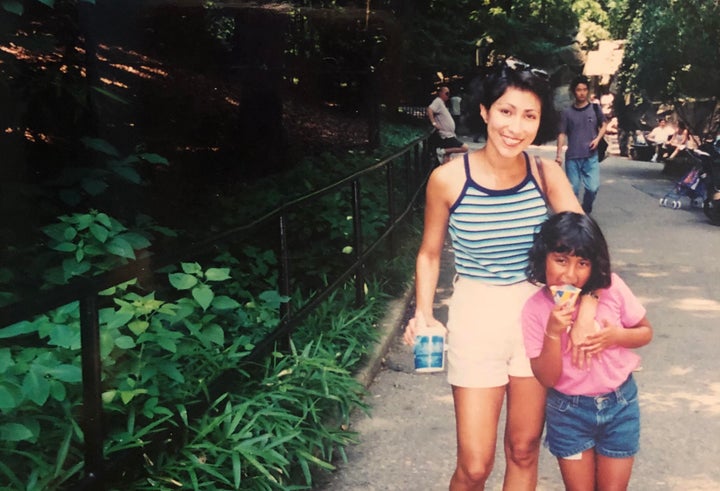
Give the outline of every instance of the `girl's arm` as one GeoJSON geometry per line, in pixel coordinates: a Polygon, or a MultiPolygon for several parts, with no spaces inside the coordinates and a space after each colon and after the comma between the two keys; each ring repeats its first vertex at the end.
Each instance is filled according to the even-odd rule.
{"type": "Polygon", "coordinates": [[[530,360],[532,369],[535,376],[542,385],[546,387],[552,387],[556,385],[557,381],[562,373],[562,354],[561,339],[571,321],[574,308],[568,304],[555,306],[550,315],[545,329],[542,350],[538,356],[530,360]]]}
{"type": "Polygon", "coordinates": [[[434,318],[433,307],[435,293],[439,276],[440,262],[449,220],[449,204],[446,198],[448,186],[446,176],[448,167],[439,167],[432,173],[427,186],[423,236],[416,262],[416,308],[414,318],[410,320],[404,334],[404,339],[407,344],[413,345],[417,331],[425,325],[431,326],[441,323],[434,318]]]}
{"type": "Polygon", "coordinates": [[[626,327],[610,324],[607,320],[603,321],[604,328],[588,337],[585,349],[592,355],[598,354],[605,349],[614,346],[619,346],[630,349],[644,346],[650,342],[653,336],[653,330],[647,318],[643,317],[636,325],[625,328],[626,327]]]}

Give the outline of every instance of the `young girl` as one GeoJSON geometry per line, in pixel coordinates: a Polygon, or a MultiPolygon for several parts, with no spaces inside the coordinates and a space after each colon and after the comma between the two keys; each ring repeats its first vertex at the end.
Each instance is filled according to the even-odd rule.
{"type": "Polygon", "coordinates": [[[542,385],[549,388],[546,403],[546,445],[558,460],[566,490],[579,491],[625,490],[628,486],[635,454],[639,448],[640,421],[637,388],[631,372],[638,367],[640,358],[631,349],[646,345],[652,339],[652,330],[644,308],[619,276],[611,272],[609,255],[605,238],[595,221],[586,215],[567,212],[552,216],[541,227],[529,252],[528,278],[532,282],[546,285],[526,302],[522,315],[523,332],[526,350],[533,372],[542,385]],[[574,320],[576,308],[574,300],[556,305],[549,287],[570,285],[582,289],[582,294],[599,298],[596,316],[597,332],[588,336],[583,346],[592,361],[585,369],[574,366],[566,349],[568,340],[567,330],[574,320]]]}

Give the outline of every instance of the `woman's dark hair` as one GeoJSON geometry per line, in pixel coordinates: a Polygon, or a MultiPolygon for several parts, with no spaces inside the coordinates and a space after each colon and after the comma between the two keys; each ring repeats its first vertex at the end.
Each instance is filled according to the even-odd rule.
{"type": "Polygon", "coordinates": [[[611,283],[611,270],[609,253],[607,243],[601,230],[595,221],[587,215],[571,212],[563,212],[552,216],[544,222],[535,234],[533,244],[529,251],[529,262],[526,271],[529,282],[546,284],[546,257],[550,252],[569,253],[588,260],[592,263],[592,271],[589,279],[582,289],[583,293],[609,287],[611,283]]]}
{"type": "Polygon", "coordinates": [[[557,136],[557,116],[554,107],[553,91],[546,73],[528,66],[523,63],[512,64],[508,61],[499,63],[491,73],[485,77],[479,92],[475,97],[476,102],[475,106],[479,112],[479,104],[488,109],[511,87],[534,93],[541,101],[541,115],[538,133],[533,143],[540,144],[549,141],[557,136]]]}

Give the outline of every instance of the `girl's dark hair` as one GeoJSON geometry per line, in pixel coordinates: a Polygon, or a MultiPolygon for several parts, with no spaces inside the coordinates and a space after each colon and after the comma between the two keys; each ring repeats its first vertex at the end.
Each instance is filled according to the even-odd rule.
{"type": "Polygon", "coordinates": [[[596,290],[609,287],[611,283],[611,270],[609,253],[607,243],[601,230],[595,221],[587,215],[571,212],[563,212],[552,216],[544,222],[535,234],[533,244],[529,251],[529,262],[526,272],[528,279],[533,283],[546,283],[546,257],[550,252],[570,253],[588,260],[592,262],[592,271],[589,279],[582,289],[583,294],[596,290]]]}
{"type": "Polygon", "coordinates": [[[525,68],[512,67],[506,62],[500,62],[490,74],[485,77],[478,93],[475,97],[476,102],[474,106],[479,111],[480,103],[489,110],[492,105],[511,87],[534,93],[541,101],[541,115],[538,133],[533,143],[539,145],[557,137],[557,114],[554,108],[553,90],[546,73],[542,76],[537,74],[545,72],[520,64],[525,68]]]}

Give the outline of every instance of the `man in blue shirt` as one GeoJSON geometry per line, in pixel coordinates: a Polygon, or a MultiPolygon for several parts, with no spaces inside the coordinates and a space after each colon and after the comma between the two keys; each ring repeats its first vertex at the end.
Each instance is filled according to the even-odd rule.
{"type": "Polygon", "coordinates": [[[604,135],[607,124],[599,106],[589,102],[589,80],[583,76],[578,76],[571,82],[570,89],[574,96],[574,103],[562,112],[557,143],[557,153],[556,162],[562,164],[562,150],[567,142],[567,147],[565,158],[565,171],[576,195],[580,201],[580,194],[583,187],[582,208],[588,215],[592,210],[593,204],[600,185],[599,176],[600,166],[597,150],[598,144],[604,135]]]}

